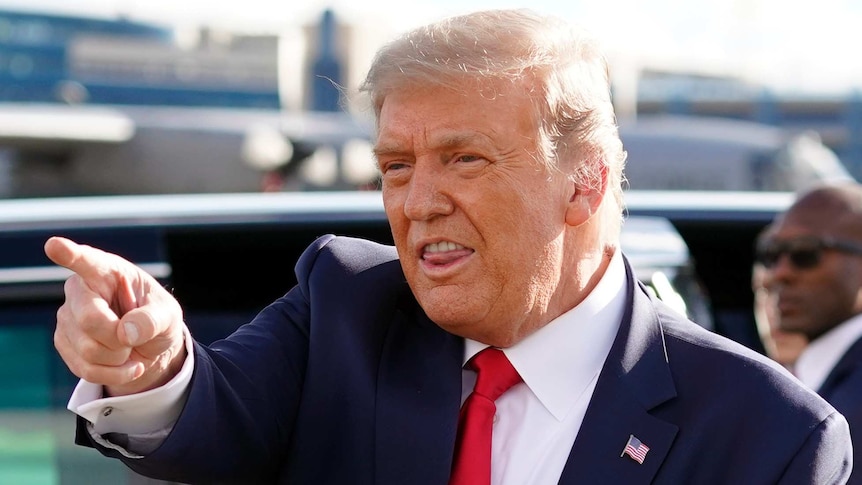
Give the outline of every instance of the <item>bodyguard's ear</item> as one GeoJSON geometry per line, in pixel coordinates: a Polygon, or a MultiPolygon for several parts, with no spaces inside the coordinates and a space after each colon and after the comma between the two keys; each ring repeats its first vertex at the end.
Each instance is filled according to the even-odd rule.
{"type": "Polygon", "coordinates": [[[576,227],[588,221],[598,210],[605,196],[607,187],[607,168],[603,163],[599,169],[585,180],[571,180],[570,183],[571,192],[566,213],[566,224],[576,227]]]}

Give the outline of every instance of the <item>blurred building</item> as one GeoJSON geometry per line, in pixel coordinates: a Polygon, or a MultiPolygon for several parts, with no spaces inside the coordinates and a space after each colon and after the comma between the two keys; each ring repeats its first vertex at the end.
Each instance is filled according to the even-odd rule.
{"type": "MultiPolygon", "coordinates": [[[[336,188],[352,188],[342,154],[351,139],[367,132],[342,112],[341,91],[346,82],[345,66],[349,66],[350,27],[337,22],[333,11],[325,11],[318,22],[277,34],[243,34],[208,28],[181,30],[118,19],[102,19],[0,10],[0,197],[24,197],[127,193],[243,192],[260,190],[265,169],[250,162],[246,148],[252,141],[260,160],[260,132],[265,133],[270,141],[281,136],[280,142],[263,144],[272,151],[262,155],[269,165],[289,164],[293,158],[284,153],[303,153],[298,147],[328,147],[329,157],[309,157],[331,167],[333,175],[313,181],[300,181],[290,186],[299,187],[326,185],[336,188]]],[[[306,173],[296,164],[283,172],[299,178],[306,173]]]]}
{"type": "Polygon", "coordinates": [[[202,30],[191,38],[178,38],[175,31],[166,27],[119,19],[104,19],[8,11],[0,11],[0,102],[58,102],[72,104],[118,104],[279,108],[277,57],[278,40],[276,36],[239,36],[202,30]]]}
{"type": "MultiPolygon", "coordinates": [[[[323,10],[318,20],[302,26],[286,26],[279,34],[243,34],[206,28],[186,31],[119,18],[93,18],[0,10],[0,197],[113,193],[160,193],[258,191],[263,172],[280,174],[285,187],[353,188],[347,176],[347,152],[361,153],[359,167],[369,161],[367,146],[349,151],[346,134],[368,136],[344,111],[355,113],[342,91],[355,89],[380,42],[381,28],[376,22],[340,22],[333,10],[323,10]],[[311,173],[333,172],[314,183],[286,153],[301,153],[310,145],[315,149],[301,164],[311,173]],[[102,131],[79,132],[85,121],[101,121],[102,131]],[[41,111],[22,102],[38,102],[54,109],[41,111]],[[297,185],[287,178],[309,179],[297,185]],[[31,131],[21,130],[26,117],[31,131]]],[[[862,180],[862,97],[815,99],[776,97],[762,86],[728,76],[654,69],[632,64],[627,70],[616,64],[614,97],[621,119],[658,114],[689,115],[761,122],[793,133],[816,132],[824,144],[835,151],[852,174],[862,180]]]]}

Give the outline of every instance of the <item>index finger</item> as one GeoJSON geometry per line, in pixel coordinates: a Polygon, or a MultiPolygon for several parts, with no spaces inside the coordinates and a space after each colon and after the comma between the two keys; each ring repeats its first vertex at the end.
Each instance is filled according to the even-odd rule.
{"type": "Polygon", "coordinates": [[[95,248],[76,243],[66,238],[55,236],[47,240],[44,247],[45,253],[51,261],[78,274],[87,282],[97,281],[103,278],[105,274],[109,273],[113,265],[109,254],[95,248]]]}

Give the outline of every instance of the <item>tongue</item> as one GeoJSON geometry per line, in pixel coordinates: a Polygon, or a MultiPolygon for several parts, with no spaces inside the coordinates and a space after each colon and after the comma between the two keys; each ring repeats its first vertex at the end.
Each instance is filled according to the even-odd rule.
{"type": "Polygon", "coordinates": [[[455,250],[451,251],[430,253],[428,252],[424,253],[423,260],[431,264],[438,265],[443,265],[448,264],[460,258],[465,257],[472,253],[472,251],[468,249],[463,249],[459,250],[455,250]]]}

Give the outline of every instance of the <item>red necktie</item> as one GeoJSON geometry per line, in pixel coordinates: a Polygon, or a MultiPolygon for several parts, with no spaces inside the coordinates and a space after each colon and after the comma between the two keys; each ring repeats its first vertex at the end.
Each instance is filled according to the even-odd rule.
{"type": "Polygon", "coordinates": [[[448,485],[489,485],[491,480],[491,445],[494,416],[496,411],[495,400],[515,384],[523,380],[500,349],[488,348],[475,355],[467,364],[477,371],[477,379],[473,391],[468,397],[461,408],[452,474],[448,485]]]}

